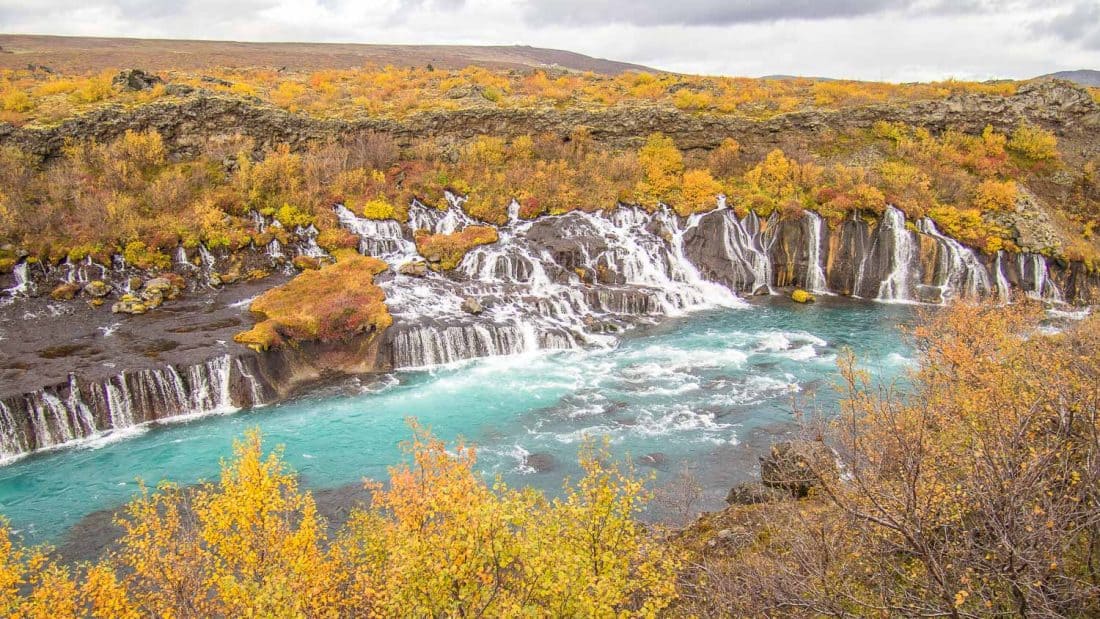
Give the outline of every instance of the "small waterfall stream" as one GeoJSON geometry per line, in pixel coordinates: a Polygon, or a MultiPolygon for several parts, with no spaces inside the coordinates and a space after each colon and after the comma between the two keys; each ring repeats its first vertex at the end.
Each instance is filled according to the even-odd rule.
{"type": "Polygon", "coordinates": [[[912,300],[910,285],[910,274],[913,270],[913,260],[916,255],[912,233],[906,228],[904,214],[896,208],[888,207],[879,229],[887,234],[890,241],[889,270],[886,276],[879,284],[878,300],[890,302],[903,302],[912,300]]]}
{"type": "Polygon", "coordinates": [[[807,269],[806,287],[809,291],[817,294],[828,293],[827,277],[823,265],[823,254],[822,250],[824,222],[819,215],[810,211],[806,211],[805,216],[810,218],[809,232],[807,246],[807,269]]]}

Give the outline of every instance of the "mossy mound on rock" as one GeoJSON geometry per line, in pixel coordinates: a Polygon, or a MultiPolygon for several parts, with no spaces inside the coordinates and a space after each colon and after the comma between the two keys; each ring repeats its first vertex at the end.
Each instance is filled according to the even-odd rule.
{"type": "Polygon", "coordinates": [[[810,303],[815,301],[814,295],[802,289],[796,289],[791,294],[791,299],[798,303],[810,303]]]}
{"type": "Polygon", "coordinates": [[[426,258],[432,269],[441,270],[452,270],[460,263],[465,254],[477,246],[495,243],[499,238],[496,228],[489,226],[468,226],[461,231],[451,234],[432,234],[422,231],[418,231],[415,237],[418,252],[426,258]]]}
{"type": "Polygon", "coordinates": [[[252,302],[250,309],[259,322],[251,329],[236,335],[234,340],[258,351],[300,341],[334,341],[373,331],[381,331],[392,325],[392,318],[385,303],[384,292],[374,284],[374,276],[388,269],[387,263],[374,258],[355,255],[343,258],[336,263],[317,270],[304,271],[288,283],[267,291],[252,302]]]}

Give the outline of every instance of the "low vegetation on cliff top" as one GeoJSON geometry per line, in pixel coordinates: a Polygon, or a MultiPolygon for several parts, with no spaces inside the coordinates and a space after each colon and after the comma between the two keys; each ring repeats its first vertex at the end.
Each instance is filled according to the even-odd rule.
{"type": "Polygon", "coordinates": [[[14,617],[263,616],[792,616],[1088,617],[1100,612],[1100,320],[1093,316],[1057,334],[1041,329],[1039,311],[1028,305],[999,308],[959,305],[931,317],[911,334],[923,356],[904,392],[871,385],[849,356],[840,361],[845,398],[840,409],[807,426],[842,466],[805,467],[809,496],[728,508],[675,533],[641,525],[637,518],[651,494],[629,468],[614,465],[605,450],[591,444],[580,452],[585,475],[552,500],[533,490],[512,490],[475,472],[475,450],[460,444],[449,448],[416,425],[407,453],[411,461],[393,468],[386,486],[371,483],[371,507],[356,511],[333,537],[277,451],[265,456],[257,432],[239,442],[219,481],[186,490],[167,483],[138,495],[117,519],[124,534],[117,547],[97,563],[66,568],[41,548],[22,548],[7,530],[0,529],[0,610],[14,617]]]}
{"type": "Polygon", "coordinates": [[[582,129],[569,136],[545,135],[521,136],[511,141],[489,136],[458,144],[421,141],[401,149],[389,136],[369,133],[295,152],[284,146],[258,151],[250,140],[238,138],[208,141],[190,158],[171,157],[157,132],[129,132],[111,144],[71,143],[58,160],[42,162],[11,147],[0,148],[0,242],[0,268],[11,268],[19,249],[30,253],[31,259],[54,263],[91,257],[105,265],[114,253],[143,268],[166,268],[177,246],[231,252],[277,240],[284,244],[297,227],[318,227],[320,246],[331,252],[356,246],[356,238],[338,226],[332,206],[340,202],[367,218],[405,220],[412,200],[445,209],[447,191],[468,197],[461,208],[483,223],[504,224],[513,199],[524,219],[574,210],[604,210],[623,202],[651,209],[664,202],[683,215],[713,208],[720,193],[737,213],[797,217],[806,209],[818,212],[833,225],[854,214],[873,217],[893,203],[911,218],[930,216],[946,233],[984,251],[1017,250],[1013,220],[1047,211],[1059,215],[1053,224],[1065,239],[1030,239],[1026,249],[1100,266],[1094,229],[1100,210],[1100,179],[1094,161],[1078,169],[1065,166],[1052,133],[1026,124],[1005,135],[989,128],[977,135],[950,130],[938,135],[899,124],[879,122],[869,129],[819,135],[818,141],[746,146],[731,137],[711,151],[681,151],[670,138],[654,133],[637,149],[615,148],[595,141],[582,129]],[[281,223],[257,229],[253,210],[281,223]]]}
{"type": "Polygon", "coordinates": [[[166,82],[136,92],[113,87],[114,71],[66,76],[38,70],[0,70],[0,121],[52,123],[104,104],[136,105],[178,95],[180,87],[202,89],[213,94],[250,98],[291,111],[322,117],[353,118],[367,116],[401,117],[416,113],[482,108],[525,109],[545,107],[603,109],[645,106],[732,115],[760,119],[790,112],[936,99],[969,92],[1008,97],[1016,92],[1018,82],[983,83],[956,81],[910,84],[800,79],[752,79],[630,72],[617,76],[547,70],[501,71],[472,66],[461,70],[385,67],[307,72],[285,72],[265,68],[212,70],[205,73],[165,72],[166,82]]]}

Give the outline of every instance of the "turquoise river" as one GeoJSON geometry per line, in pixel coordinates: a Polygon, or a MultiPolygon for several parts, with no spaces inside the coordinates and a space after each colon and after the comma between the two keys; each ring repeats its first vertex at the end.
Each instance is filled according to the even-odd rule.
{"type": "Polygon", "coordinates": [[[565,477],[577,475],[576,450],[585,436],[607,437],[616,456],[638,462],[640,471],[655,473],[654,486],[670,483],[689,470],[704,490],[700,508],[716,508],[733,482],[754,476],[756,458],[771,442],[794,431],[793,403],[835,411],[838,352],[848,346],[881,380],[898,380],[911,365],[912,350],[895,327],[913,320],[912,307],[830,298],[806,307],[775,297],[750,301],[746,307],[699,312],[631,331],[615,348],[490,358],[447,367],[323,385],[290,401],[258,409],[147,428],[80,446],[34,455],[0,468],[0,511],[29,542],[61,542],[69,529],[91,513],[119,506],[136,491],[138,477],[150,483],[165,479],[184,484],[217,477],[220,459],[230,454],[232,441],[250,427],[261,427],[267,445],[285,445],[285,457],[311,489],[338,488],[368,478],[385,479],[387,467],[401,459],[399,443],[411,436],[405,419],[413,416],[447,441],[460,437],[479,446],[479,467],[513,485],[532,485],[553,492],[565,477]]]}

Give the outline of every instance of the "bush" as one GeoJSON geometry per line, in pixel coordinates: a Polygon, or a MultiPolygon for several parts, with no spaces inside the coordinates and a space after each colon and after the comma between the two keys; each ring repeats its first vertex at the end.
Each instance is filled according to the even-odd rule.
{"type": "Polygon", "coordinates": [[[1057,140],[1053,133],[1030,124],[1021,124],[1013,133],[1006,147],[1011,151],[1030,161],[1039,162],[1058,159],[1057,140]]]}
{"type": "Polygon", "coordinates": [[[451,234],[430,234],[424,231],[417,231],[415,239],[418,252],[427,259],[432,268],[438,270],[452,270],[458,266],[465,254],[477,246],[494,243],[498,240],[498,233],[496,228],[488,226],[468,226],[459,232],[451,234]]]}

